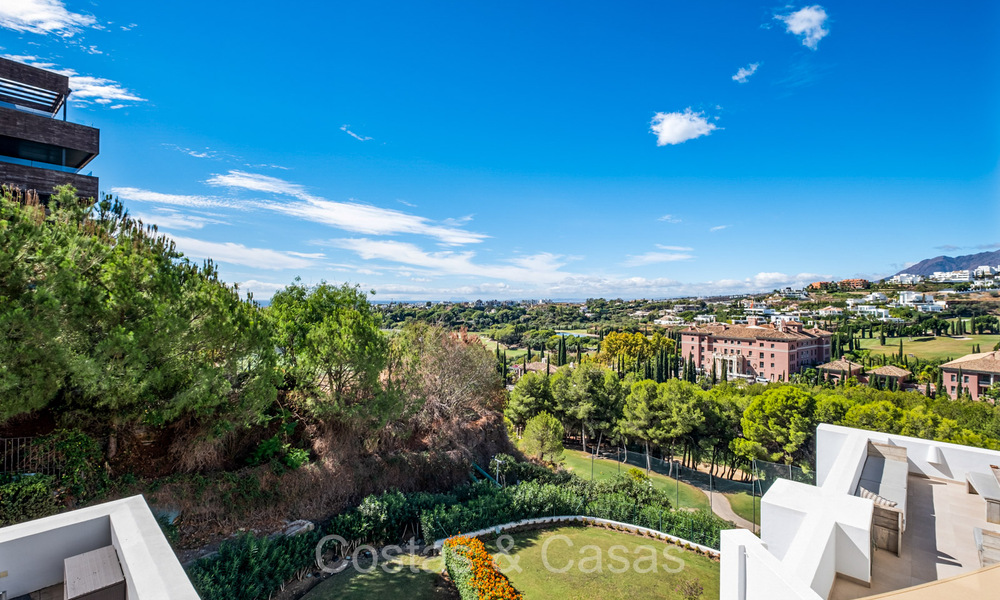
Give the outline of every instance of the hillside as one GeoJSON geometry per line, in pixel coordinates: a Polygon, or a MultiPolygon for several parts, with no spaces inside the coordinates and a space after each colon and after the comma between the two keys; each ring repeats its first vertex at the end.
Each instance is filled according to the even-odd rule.
{"type": "Polygon", "coordinates": [[[972,269],[985,265],[995,266],[1000,265],[1000,250],[955,257],[939,256],[923,260],[902,270],[896,274],[908,273],[929,276],[936,271],[946,271],[972,269]]]}

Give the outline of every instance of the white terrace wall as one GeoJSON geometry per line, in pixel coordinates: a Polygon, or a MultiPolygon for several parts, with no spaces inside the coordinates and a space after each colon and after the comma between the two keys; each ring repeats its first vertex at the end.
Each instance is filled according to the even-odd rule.
{"type": "Polygon", "coordinates": [[[0,592],[7,591],[7,598],[14,598],[63,582],[63,559],[110,545],[111,535],[109,519],[106,514],[75,522],[64,522],[57,528],[38,527],[39,523],[47,520],[33,521],[0,529],[0,570],[7,571],[7,577],[0,579],[0,592]]]}

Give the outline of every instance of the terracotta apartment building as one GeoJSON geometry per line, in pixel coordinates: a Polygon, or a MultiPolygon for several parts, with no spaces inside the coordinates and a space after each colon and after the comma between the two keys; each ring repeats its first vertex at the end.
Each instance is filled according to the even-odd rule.
{"type": "Polygon", "coordinates": [[[787,380],[790,375],[806,368],[825,363],[830,360],[830,343],[831,333],[817,328],[805,329],[800,322],[786,321],[775,324],[765,324],[757,317],[749,317],[747,325],[732,325],[724,323],[715,323],[699,327],[689,327],[681,332],[681,347],[684,359],[693,359],[703,373],[710,373],[713,367],[717,376],[721,376],[722,364],[726,363],[726,374],[754,378],[763,378],[769,381],[787,380]]]}
{"type": "Polygon", "coordinates": [[[982,353],[970,354],[944,364],[940,366],[943,376],[943,383],[948,394],[953,399],[958,398],[966,389],[974,400],[979,400],[984,393],[995,383],[1000,383],[1000,350],[982,353]]]}

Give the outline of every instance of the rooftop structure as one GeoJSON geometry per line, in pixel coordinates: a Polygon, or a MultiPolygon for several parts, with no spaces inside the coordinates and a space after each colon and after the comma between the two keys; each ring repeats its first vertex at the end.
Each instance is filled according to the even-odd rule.
{"type": "Polygon", "coordinates": [[[829,341],[831,333],[818,329],[806,329],[798,321],[780,321],[774,324],[764,324],[762,318],[750,316],[746,325],[718,323],[687,328],[681,332],[681,352],[685,359],[693,359],[702,372],[710,372],[714,369],[717,376],[721,376],[724,362],[726,375],[731,376],[776,381],[788,379],[789,375],[829,359],[830,350],[829,341]]]}
{"type": "Polygon", "coordinates": [[[74,185],[81,197],[98,197],[98,178],[80,173],[99,153],[99,130],[66,121],[66,105],[70,90],[68,77],[0,57],[0,184],[23,191],[34,190],[45,201],[55,186],[66,184],[74,185]]]}
{"type": "Polygon", "coordinates": [[[17,598],[24,596],[70,598],[126,598],[130,600],[197,600],[198,596],[164,536],[156,520],[140,495],[18,524],[0,529],[0,569],[4,570],[0,583],[0,597],[17,598]],[[103,590],[108,595],[92,595],[103,590]]]}
{"type": "Polygon", "coordinates": [[[722,531],[721,600],[847,600],[871,596],[905,600],[994,597],[1000,581],[999,568],[987,566],[995,559],[993,543],[1000,534],[1000,481],[991,466],[1000,463],[1000,452],[908,437],[821,424],[816,435],[816,486],[785,480],[776,481],[761,500],[761,538],[746,530],[722,531]]]}
{"type": "Polygon", "coordinates": [[[940,368],[943,373],[944,386],[951,398],[956,399],[964,392],[968,392],[974,400],[979,400],[988,389],[995,383],[1000,383],[1000,351],[970,354],[944,364],[940,368]]]}

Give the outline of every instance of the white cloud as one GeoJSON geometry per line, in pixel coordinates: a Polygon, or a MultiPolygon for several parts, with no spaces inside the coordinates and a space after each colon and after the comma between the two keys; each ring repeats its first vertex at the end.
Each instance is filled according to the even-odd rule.
{"type": "Polygon", "coordinates": [[[757,70],[759,66],[759,63],[751,63],[746,67],[741,67],[736,74],[732,76],[732,80],[733,80],[739,83],[746,83],[749,79],[757,70]]]}
{"type": "Polygon", "coordinates": [[[669,113],[659,112],[655,114],[651,122],[651,132],[657,135],[657,146],[674,145],[709,134],[718,128],[714,123],[710,123],[703,112],[695,112],[688,108],[681,112],[673,112],[669,113]]]}
{"type": "Polygon", "coordinates": [[[64,38],[70,38],[80,32],[82,28],[95,26],[97,22],[95,17],[69,11],[61,0],[4,0],[0,5],[0,27],[23,33],[31,33],[43,35],[54,34],[64,38]]]}
{"type": "Polygon", "coordinates": [[[308,193],[303,186],[270,176],[233,170],[225,174],[216,174],[207,181],[209,185],[248,190],[256,192],[289,196],[301,202],[263,202],[259,205],[264,208],[348,231],[370,235],[416,234],[435,238],[446,245],[460,245],[481,242],[489,236],[461,228],[457,222],[438,224],[424,217],[389,209],[353,202],[338,202],[326,200],[308,193]]]}
{"type": "Polygon", "coordinates": [[[680,246],[674,246],[668,245],[656,244],[656,247],[663,250],[682,252],[689,252],[694,250],[690,247],[680,246]]]}
{"type": "Polygon", "coordinates": [[[363,136],[358,134],[354,132],[349,129],[349,125],[345,124],[340,127],[340,130],[343,131],[352,137],[358,140],[363,142],[372,140],[374,138],[367,136],[363,136]]]}
{"type": "Polygon", "coordinates": [[[516,282],[526,282],[536,284],[550,284],[567,277],[568,273],[560,271],[565,262],[563,256],[547,253],[513,258],[501,264],[474,263],[475,253],[470,251],[457,252],[453,251],[427,252],[413,244],[391,240],[373,240],[365,238],[332,240],[333,245],[353,251],[366,260],[384,260],[429,269],[439,275],[477,276],[516,282]]]}
{"type": "Polygon", "coordinates": [[[33,66],[50,70],[54,72],[68,77],[71,91],[70,101],[78,105],[88,105],[93,103],[108,105],[114,102],[119,103],[109,107],[113,109],[125,107],[125,103],[146,102],[146,100],[114,80],[86,75],[81,75],[75,70],[58,68],[55,64],[31,55],[13,55],[7,54],[3,57],[33,66]]]}
{"type": "Polygon", "coordinates": [[[132,187],[113,187],[112,192],[122,200],[197,208],[232,208],[243,209],[248,208],[246,204],[210,196],[172,194],[156,192],[132,187]]]}
{"type": "Polygon", "coordinates": [[[253,294],[255,300],[269,300],[276,292],[285,288],[286,284],[280,283],[268,282],[251,279],[236,283],[240,291],[253,294]]]}
{"type": "Polygon", "coordinates": [[[220,224],[226,224],[221,220],[195,215],[186,214],[167,209],[160,209],[153,212],[147,213],[132,213],[131,216],[136,219],[140,220],[147,225],[155,225],[159,228],[172,229],[201,229],[207,225],[220,224]]]}
{"type": "Polygon", "coordinates": [[[658,220],[663,222],[674,223],[680,223],[681,219],[674,216],[675,215],[668,214],[661,216],[658,220]]]}
{"type": "Polygon", "coordinates": [[[786,26],[786,31],[802,38],[802,44],[814,51],[817,47],[819,42],[830,32],[825,26],[828,16],[822,6],[813,5],[785,15],[775,15],[775,19],[783,21],[786,26]]]}
{"type": "Polygon", "coordinates": [[[215,261],[269,270],[294,269],[302,269],[315,266],[316,259],[324,258],[324,254],[305,254],[279,251],[271,249],[248,247],[242,244],[227,242],[221,243],[170,235],[169,237],[175,242],[177,249],[190,258],[211,259],[215,261]]]}
{"type": "Polygon", "coordinates": [[[711,227],[709,231],[711,232],[715,232],[723,230],[728,228],[731,225],[719,225],[717,226],[711,227]]]}
{"type": "Polygon", "coordinates": [[[625,260],[623,264],[630,267],[642,266],[661,263],[688,260],[692,258],[691,254],[679,252],[648,252],[643,254],[630,256],[625,260]]]}

